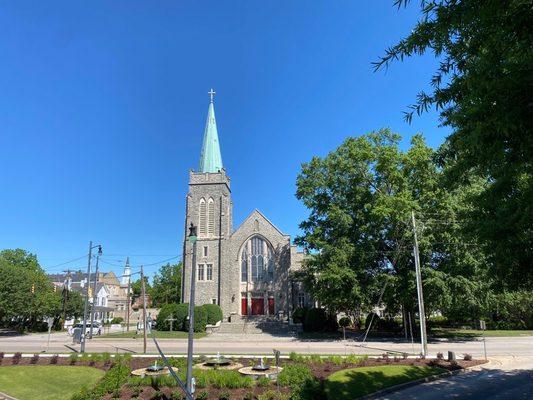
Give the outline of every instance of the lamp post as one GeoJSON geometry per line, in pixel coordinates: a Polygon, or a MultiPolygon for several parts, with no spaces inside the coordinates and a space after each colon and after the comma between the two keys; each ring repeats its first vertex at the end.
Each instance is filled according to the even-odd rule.
{"type": "Polygon", "coordinates": [[[188,344],[187,363],[186,386],[188,392],[192,395],[194,390],[192,383],[193,346],[194,328],[194,314],[195,292],[196,268],[196,253],[197,231],[197,227],[191,222],[189,229],[188,240],[192,245],[191,279],[189,309],[189,321],[188,344]]]}
{"type": "MultiPolygon", "coordinates": [[[[87,284],[85,292],[84,315],[81,336],[80,354],[85,352],[86,332],[87,316],[88,302],[90,282],[91,265],[92,249],[98,248],[98,255],[102,255],[102,246],[100,245],[93,246],[90,240],[89,247],[88,261],[87,274],[87,284]]],[[[91,328],[92,331],[92,325],[91,328]]]]}

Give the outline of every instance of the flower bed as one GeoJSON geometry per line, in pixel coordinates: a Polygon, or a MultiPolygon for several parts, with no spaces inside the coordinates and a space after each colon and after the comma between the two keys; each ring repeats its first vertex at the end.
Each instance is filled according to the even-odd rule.
{"type": "MultiPolygon", "coordinates": [[[[396,365],[419,367],[437,367],[446,370],[460,369],[483,363],[478,360],[460,360],[451,363],[441,359],[426,360],[422,359],[408,359],[389,357],[385,355],[379,358],[369,358],[365,356],[351,356],[345,357],[337,356],[321,357],[316,355],[304,356],[292,353],[289,358],[281,361],[283,369],[278,378],[279,390],[276,382],[265,379],[254,381],[250,378],[241,376],[237,371],[219,370],[205,371],[195,367],[194,374],[197,383],[196,398],[207,400],[316,400],[324,398],[324,382],[331,374],[345,369],[377,366],[396,365]]],[[[116,358],[108,355],[85,355],[80,357],[76,354],[70,357],[6,357],[1,360],[0,368],[18,363],[18,365],[57,365],[90,366],[107,371],[98,388],[89,389],[74,398],[82,400],[102,399],[167,400],[182,400],[183,395],[172,377],[166,376],[155,379],[129,376],[128,371],[153,365],[158,358],[133,358],[127,355],[116,358]],[[124,365],[128,368],[118,368],[117,365],[124,365]]],[[[177,370],[181,378],[185,380],[185,358],[170,358],[171,363],[177,370]]],[[[241,358],[232,360],[247,366],[257,362],[257,358],[241,358]]],[[[199,363],[205,361],[202,356],[194,361],[199,363]]]]}

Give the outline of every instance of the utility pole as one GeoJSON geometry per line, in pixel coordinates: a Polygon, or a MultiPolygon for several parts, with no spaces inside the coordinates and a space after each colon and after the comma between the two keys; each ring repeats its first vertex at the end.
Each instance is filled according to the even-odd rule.
{"type": "Polygon", "coordinates": [[[197,229],[192,222],[189,228],[189,235],[188,239],[191,244],[192,242],[192,252],[191,275],[190,300],[189,303],[189,325],[188,342],[187,363],[186,386],[187,390],[191,395],[194,392],[192,376],[193,352],[194,324],[195,287],[196,273],[196,253],[197,229]]]}
{"type": "Polygon", "coordinates": [[[141,287],[141,294],[143,301],[143,353],[146,354],[147,346],[147,329],[146,322],[147,324],[146,313],[146,297],[145,284],[143,270],[143,266],[140,267],[141,287]]]}
{"type": "MultiPolygon", "coordinates": [[[[88,303],[89,291],[90,283],[91,265],[92,249],[95,247],[99,247],[98,254],[102,254],[102,249],[100,245],[96,246],[92,246],[92,241],[90,241],[89,246],[88,262],[87,273],[87,285],[85,289],[85,293],[84,314],[82,327],[81,338],[80,353],[85,353],[86,336],[85,332],[86,332],[87,317],[88,303]]],[[[91,329],[92,331],[92,326],[91,329]]]]}
{"type": "MultiPolygon", "coordinates": [[[[126,315],[126,319],[125,317],[126,323],[126,331],[129,332],[130,312],[130,301],[131,281],[131,271],[130,273],[127,277],[127,294],[126,315]]],[[[126,266],[130,265],[129,264],[129,257],[127,257],[126,262],[126,266]]]]}
{"type": "Polygon", "coordinates": [[[418,242],[416,228],[416,222],[415,218],[414,211],[411,212],[414,240],[414,256],[416,275],[417,292],[418,298],[419,313],[420,323],[421,339],[422,353],[425,358],[427,355],[427,345],[426,322],[423,295],[421,271],[419,252],[418,242]]]}
{"type": "Polygon", "coordinates": [[[95,312],[96,300],[97,296],[96,289],[98,277],[99,263],[99,258],[100,254],[97,254],[95,270],[93,288],[93,295],[92,304],[91,311],[92,309],[91,318],[91,329],[89,333],[89,338],[92,339],[93,333],[93,329],[92,329],[95,317],[95,312]]]}
{"type": "Polygon", "coordinates": [[[66,316],[68,299],[69,295],[70,280],[71,274],[70,276],[70,271],[69,269],[63,272],[66,272],[66,282],[64,282],[64,285],[62,294],[63,300],[62,298],[63,308],[63,328],[65,327],[66,321],[66,316]]]}

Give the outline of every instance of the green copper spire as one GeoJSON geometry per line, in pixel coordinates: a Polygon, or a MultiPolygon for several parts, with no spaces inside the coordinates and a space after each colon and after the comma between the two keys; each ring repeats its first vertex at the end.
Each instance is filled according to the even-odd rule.
{"type": "Polygon", "coordinates": [[[206,124],[203,140],[200,162],[199,172],[203,172],[214,173],[218,172],[223,168],[221,154],[218,137],[214,108],[213,100],[215,93],[212,88],[209,93],[210,97],[210,102],[208,110],[208,114],[206,124]]]}

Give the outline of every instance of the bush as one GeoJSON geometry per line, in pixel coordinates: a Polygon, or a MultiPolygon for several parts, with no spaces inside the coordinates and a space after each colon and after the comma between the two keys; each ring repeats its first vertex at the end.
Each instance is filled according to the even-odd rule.
{"type": "Polygon", "coordinates": [[[270,379],[267,377],[263,376],[263,377],[258,378],[256,382],[259,387],[268,387],[270,384],[270,379]]]}
{"type": "Polygon", "coordinates": [[[22,353],[20,352],[15,352],[12,358],[12,364],[15,365],[19,364],[20,360],[22,356],[22,353]]]}
{"type": "MultiPolygon", "coordinates": [[[[207,313],[205,309],[203,306],[196,306],[194,309],[194,332],[205,332],[205,330],[207,322],[207,313]]],[[[184,327],[185,331],[189,331],[189,321],[187,318],[184,323],[184,327]]]]}
{"type": "Polygon", "coordinates": [[[253,380],[251,377],[242,375],[236,371],[230,370],[194,370],[193,375],[196,380],[196,384],[198,388],[205,388],[209,386],[212,386],[219,389],[227,389],[248,388],[253,386],[253,380]]]}
{"type": "Polygon", "coordinates": [[[320,308],[312,308],[307,311],[303,326],[304,331],[311,332],[323,331],[327,329],[328,320],[325,309],[320,308]]]}
{"type": "Polygon", "coordinates": [[[377,330],[380,319],[380,318],[376,313],[370,312],[367,316],[365,320],[365,329],[369,329],[368,328],[372,322],[371,330],[377,330]]]}
{"type": "Polygon", "coordinates": [[[206,304],[202,306],[205,310],[207,314],[207,324],[214,325],[223,319],[223,314],[222,310],[220,306],[215,304],[206,304]]]}
{"type": "Polygon", "coordinates": [[[292,314],[293,322],[296,323],[303,323],[305,319],[308,309],[309,308],[301,308],[299,307],[294,310],[292,314]]]}
{"type": "Polygon", "coordinates": [[[163,331],[170,331],[170,322],[165,320],[171,315],[175,319],[173,322],[173,330],[184,330],[184,323],[188,315],[188,303],[171,303],[163,306],[160,310],[156,320],[157,324],[157,329],[163,331]]]}
{"type": "Polygon", "coordinates": [[[109,322],[112,324],[120,324],[125,320],[121,317],[115,317],[109,322]]]}
{"type": "Polygon", "coordinates": [[[340,319],[338,322],[339,326],[343,327],[347,327],[350,326],[351,322],[350,318],[346,316],[345,316],[341,318],[340,319]]]}
{"type": "MultiPolygon", "coordinates": [[[[396,332],[401,330],[401,327],[399,323],[393,318],[383,318],[378,320],[376,325],[377,325],[378,330],[384,332],[396,332]]],[[[374,320],[375,324],[376,320],[374,320]]]]}
{"type": "Polygon", "coordinates": [[[302,386],[309,380],[313,380],[314,378],[310,369],[308,365],[302,364],[290,364],[284,366],[283,370],[279,373],[278,378],[278,382],[281,386],[285,386],[294,389],[302,386]]]}

